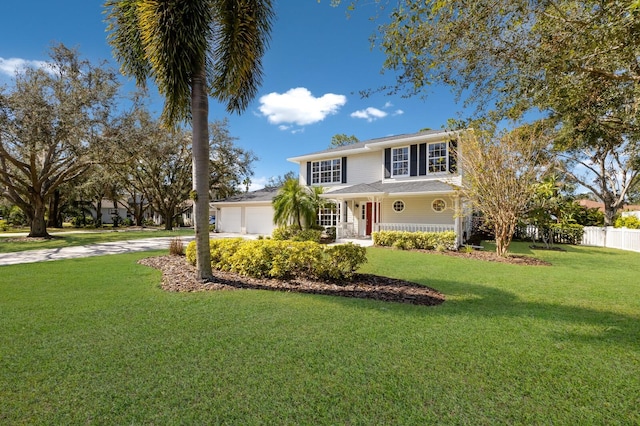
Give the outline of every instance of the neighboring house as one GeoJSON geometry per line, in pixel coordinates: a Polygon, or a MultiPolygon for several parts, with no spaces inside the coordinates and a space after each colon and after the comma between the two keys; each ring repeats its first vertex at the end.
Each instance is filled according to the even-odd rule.
{"type": "Polygon", "coordinates": [[[215,217],[216,232],[221,232],[270,235],[276,227],[273,222],[274,212],[272,206],[272,200],[277,193],[278,188],[265,188],[260,190],[243,193],[221,200],[211,202],[210,216],[215,217]]]}
{"type": "MultiPolygon", "coordinates": [[[[127,205],[125,200],[118,200],[114,206],[114,201],[111,199],[102,199],[101,204],[101,220],[103,224],[113,224],[113,218],[117,216],[121,219],[127,218],[131,217],[127,210],[127,205]]],[[[96,204],[97,203],[93,202],[89,209],[93,217],[95,217],[96,208],[96,204]]]]}
{"type": "MultiPolygon", "coordinates": [[[[319,216],[319,224],[323,226],[335,226],[338,238],[369,237],[373,231],[383,230],[429,231],[436,232],[452,230],[458,234],[458,241],[461,245],[469,234],[470,219],[462,213],[464,204],[454,188],[462,183],[457,158],[459,133],[441,130],[374,139],[287,159],[299,165],[300,182],[304,185],[325,187],[324,197],[334,202],[337,208],[323,210],[319,216]]],[[[269,234],[274,228],[271,201],[278,191],[272,189],[247,193],[212,203],[216,210],[218,231],[231,232],[269,234]]]]}
{"type": "MultiPolygon", "coordinates": [[[[635,216],[640,218],[640,205],[623,205],[623,207],[619,210],[622,217],[623,216],[635,216]]],[[[590,200],[586,199],[576,200],[578,204],[586,208],[597,208],[600,212],[604,213],[605,209],[604,207],[604,203],[590,200]]]]}
{"type": "MultiPolygon", "coordinates": [[[[115,216],[119,217],[119,220],[129,219],[133,220],[133,216],[130,212],[132,199],[125,196],[116,201],[116,207],[114,207],[114,201],[110,199],[103,199],[101,203],[101,215],[103,224],[112,224],[115,216]]],[[[188,227],[193,226],[193,204],[192,200],[185,200],[182,205],[178,206],[179,214],[174,225],[188,227]]],[[[160,214],[154,211],[152,207],[148,207],[143,215],[146,220],[152,220],[154,224],[159,225],[163,224],[163,219],[160,214]]],[[[89,208],[91,215],[95,217],[96,204],[94,201],[89,208]]]]}

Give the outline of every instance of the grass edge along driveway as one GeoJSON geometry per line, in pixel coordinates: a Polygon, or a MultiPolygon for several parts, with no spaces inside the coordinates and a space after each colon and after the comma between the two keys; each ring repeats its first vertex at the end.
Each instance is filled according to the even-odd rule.
{"type": "MultiPolygon", "coordinates": [[[[362,272],[393,276],[433,286],[447,295],[448,301],[436,308],[332,297],[261,291],[231,291],[188,294],[166,293],[159,289],[160,272],[136,264],[136,259],[150,254],[128,254],[0,268],[0,424],[144,423],[321,424],[640,424],[640,321],[639,254],[586,247],[569,247],[567,252],[535,252],[554,266],[540,267],[510,265],[374,248],[368,250],[369,261],[362,272]]],[[[514,251],[530,252],[525,244],[515,244],[514,251]]]]}
{"type": "Polygon", "coordinates": [[[0,253],[7,253],[43,249],[52,249],[101,243],[129,240],[142,239],[160,237],[170,237],[193,236],[194,232],[193,229],[178,229],[171,231],[159,230],[137,231],[128,231],[124,230],[116,231],[88,232],[71,232],[67,233],[63,232],[52,234],[52,239],[35,239],[32,241],[27,241],[23,238],[18,238],[7,236],[3,236],[0,232],[0,253]]]}

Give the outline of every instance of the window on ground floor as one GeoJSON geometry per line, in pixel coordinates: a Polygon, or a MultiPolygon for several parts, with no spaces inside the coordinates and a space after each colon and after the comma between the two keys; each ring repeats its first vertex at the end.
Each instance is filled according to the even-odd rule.
{"type": "Polygon", "coordinates": [[[338,220],[340,216],[340,203],[336,204],[332,204],[326,207],[320,209],[318,215],[318,225],[325,227],[337,226],[338,220]]]}

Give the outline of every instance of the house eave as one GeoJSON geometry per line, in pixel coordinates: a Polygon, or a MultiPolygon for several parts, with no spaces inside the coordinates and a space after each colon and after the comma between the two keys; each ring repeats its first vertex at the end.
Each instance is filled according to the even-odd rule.
{"type": "Polygon", "coordinates": [[[252,201],[239,200],[235,201],[225,201],[219,202],[217,201],[213,201],[209,203],[211,207],[225,207],[238,205],[242,204],[243,205],[271,205],[273,201],[252,201]]]}
{"type": "Polygon", "coordinates": [[[333,158],[342,157],[347,155],[364,153],[371,152],[371,150],[368,146],[364,146],[366,147],[350,150],[331,152],[325,152],[317,154],[310,154],[294,157],[287,158],[287,161],[294,163],[299,164],[306,161],[326,159],[333,158]]]}
{"type": "Polygon", "coordinates": [[[356,148],[350,149],[329,150],[320,152],[287,158],[287,161],[299,164],[306,161],[319,160],[347,156],[357,154],[379,151],[389,147],[431,142],[444,141],[457,137],[466,131],[470,131],[472,129],[454,130],[445,130],[434,133],[425,133],[409,135],[399,135],[396,137],[390,137],[382,141],[371,140],[370,142],[364,141],[364,146],[356,148]]]}

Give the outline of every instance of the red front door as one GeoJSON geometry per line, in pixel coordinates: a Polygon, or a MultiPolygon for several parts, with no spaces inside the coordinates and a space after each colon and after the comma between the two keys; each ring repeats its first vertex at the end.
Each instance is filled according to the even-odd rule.
{"type": "Polygon", "coordinates": [[[367,236],[371,235],[372,230],[373,216],[373,203],[367,201],[366,206],[366,234],[367,236]]]}

